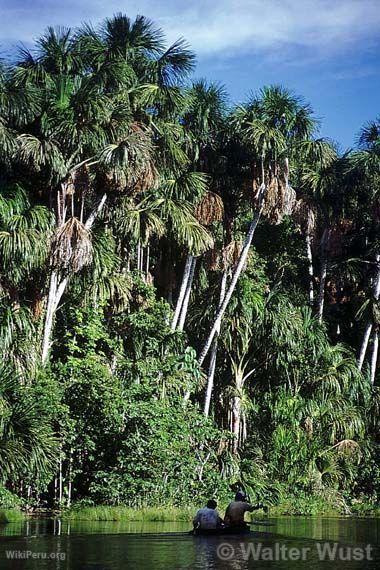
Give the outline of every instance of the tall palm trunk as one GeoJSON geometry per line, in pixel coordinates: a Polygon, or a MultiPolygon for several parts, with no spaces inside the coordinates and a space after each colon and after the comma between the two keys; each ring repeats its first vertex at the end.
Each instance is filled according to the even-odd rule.
{"type": "Polygon", "coordinates": [[[289,184],[289,175],[290,171],[289,166],[289,158],[287,157],[285,157],[284,162],[284,171],[285,183],[285,187],[288,188],[289,184]]]}
{"type": "Polygon", "coordinates": [[[145,269],[146,279],[148,279],[150,266],[150,247],[148,242],[147,247],[146,256],[146,260],[145,269]]]}
{"type": "Polygon", "coordinates": [[[59,495],[58,499],[60,507],[62,505],[63,493],[63,480],[62,461],[62,449],[60,450],[59,467],[59,495]]]}
{"type": "Polygon", "coordinates": [[[87,220],[84,225],[87,230],[91,229],[95,221],[98,216],[102,211],[105,205],[107,198],[107,194],[103,194],[103,195],[100,201],[90,214],[87,220]]]}
{"type": "MultiPolygon", "coordinates": [[[[207,385],[204,406],[204,415],[207,417],[209,413],[211,401],[214,384],[214,378],[215,374],[216,366],[218,343],[218,339],[220,332],[220,322],[219,326],[216,332],[213,342],[212,350],[210,360],[208,372],[207,385]]],[[[219,308],[220,308],[225,296],[228,272],[225,270],[222,276],[220,291],[219,308]]]]}
{"type": "Polygon", "coordinates": [[[372,330],[373,325],[370,321],[366,326],[359,354],[358,361],[358,369],[362,371],[362,368],[367,350],[369,340],[372,330]]]}
{"type": "MultiPolygon", "coordinates": [[[[69,276],[60,274],[60,272],[56,270],[52,270],[50,280],[44,328],[43,333],[42,348],[41,359],[43,364],[45,364],[48,358],[50,347],[50,343],[53,327],[55,314],[61,299],[68,284],[69,276]]],[[[107,196],[108,195],[104,194],[96,208],[92,211],[84,225],[87,230],[90,230],[94,223],[97,217],[101,212],[105,204],[107,196]]]]}
{"type": "Polygon", "coordinates": [[[197,259],[196,257],[192,257],[192,263],[190,269],[189,278],[188,278],[186,290],[181,310],[178,326],[178,330],[183,331],[187,313],[192,286],[195,270],[197,259]]]}
{"type": "Polygon", "coordinates": [[[317,313],[319,322],[322,322],[324,310],[325,294],[325,288],[327,275],[328,259],[328,248],[330,237],[331,232],[330,228],[326,228],[323,233],[321,244],[321,263],[320,278],[318,299],[317,308],[317,313]]]}
{"type": "Polygon", "coordinates": [[[379,336],[378,329],[377,326],[374,330],[373,345],[373,349],[371,361],[371,368],[370,373],[371,383],[374,384],[375,382],[376,371],[377,367],[378,354],[379,336]]]}
{"type": "Polygon", "coordinates": [[[67,479],[68,477],[67,496],[67,505],[66,503],[67,508],[70,508],[71,504],[72,492],[72,472],[73,456],[73,452],[72,448],[70,448],[69,457],[68,472],[67,479]]]}
{"type": "MultiPolygon", "coordinates": [[[[373,329],[373,325],[372,322],[368,322],[366,326],[359,354],[358,361],[358,367],[360,371],[363,365],[366,354],[371,333],[373,329]]],[[[376,254],[376,261],[377,269],[373,286],[373,294],[375,301],[378,301],[380,294],[380,254],[376,254]]],[[[378,335],[378,331],[375,331],[375,334],[374,341],[378,335]]],[[[372,376],[372,365],[371,367],[371,378],[372,376]]],[[[376,357],[376,363],[377,361],[377,355],[376,357]]]]}
{"type": "Polygon", "coordinates": [[[200,364],[202,364],[212,344],[215,335],[220,326],[222,318],[234,291],[241,273],[246,263],[250,247],[262,212],[263,200],[266,190],[265,184],[263,183],[260,188],[258,196],[258,208],[251,222],[239,259],[238,263],[232,277],[231,282],[222,304],[217,312],[216,316],[208,337],[198,359],[200,364]]]}
{"type": "Polygon", "coordinates": [[[50,277],[50,281],[49,288],[47,305],[44,330],[43,334],[42,351],[42,363],[45,363],[48,357],[49,350],[50,346],[50,337],[53,325],[54,309],[55,304],[56,305],[57,292],[58,280],[58,275],[57,271],[53,270],[50,277]]]}
{"type": "Polygon", "coordinates": [[[171,325],[171,330],[175,330],[177,326],[178,320],[180,316],[181,311],[184,299],[186,294],[188,282],[190,277],[193,260],[193,256],[189,254],[187,257],[186,261],[181,285],[177,302],[175,311],[171,325]]]}
{"type": "Polygon", "coordinates": [[[64,277],[60,276],[59,272],[54,270],[51,275],[47,309],[44,329],[42,349],[42,363],[46,363],[50,348],[50,338],[53,327],[55,314],[68,282],[68,276],[64,277]]]}
{"type": "Polygon", "coordinates": [[[310,234],[307,234],[305,239],[306,243],[306,251],[308,262],[309,285],[309,302],[310,306],[314,307],[314,273],[313,260],[311,244],[311,238],[310,234]]]}
{"type": "Polygon", "coordinates": [[[319,287],[318,302],[317,309],[318,321],[321,323],[323,319],[324,308],[325,296],[325,286],[327,274],[327,258],[328,257],[324,256],[321,266],[320,281],[319,287]]]}
{"type": "Polygon", "coordinates": [[[136,252],[137,262],[136,260],[137,269],[138,273],[140,271],[141,259],[141,249],[140,240],[139,240],[136,247],[136,252]]]}
{"type": "Polygon", "coordinates": [[[140,273],[143,273],[144,261],[144,248],[141,244],[140,247],[140,269],[139,267],[140,273]]]}
{"type": "Polygon", "coordinates": [[[237,395],[232,398],[231,413],[231,424],[230,429],[234,436],[232,447],[233,452],[236,456],[239,448],[240,439],[241,421],[241,397],[237,395]]]}

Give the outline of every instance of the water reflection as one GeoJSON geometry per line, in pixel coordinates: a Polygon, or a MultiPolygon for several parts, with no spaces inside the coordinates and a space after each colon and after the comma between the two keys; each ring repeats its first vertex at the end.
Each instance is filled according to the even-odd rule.
{"type": "Polygon", "coordinates": [[[67,570],[115,570],[124,569],[159,570],[163,569],[188,570],[242,570],[266,568],[286,569],[329,570],[366,568],[370,569],[379,567],[380,558],[378,550],[372,552],[373,560],[321,560],[316,545],[321,541],[335,541],[346,547],[364,548],[366,544],[379,544],[379,519],[320,519],[290,518],[274,519],[273,534],[263,533],[254,538],[230,537],[193,537],[186,534],[188,527],[187,523],[141,523],[66,521],[58,519],[36,519],[0,526],[0,567],[5,569],[26,570],[42,569],[67,570]],[[283,554],[295,549],[306,549],[307,556],[306,560],[268,559],[272,553],[276,557],[276,548],[283,548],[283,554]],[[7,558],[7,552],[46,553],[49,559],[35,559],[7,558]],[[249,551],[250,546],[257,550],[249,551]],[[263,552],[267,557],[262,558],[263,552]]]}

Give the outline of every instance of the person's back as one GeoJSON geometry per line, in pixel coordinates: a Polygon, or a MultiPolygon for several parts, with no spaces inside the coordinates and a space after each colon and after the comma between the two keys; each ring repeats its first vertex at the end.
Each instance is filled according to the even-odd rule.
{"type": "Polygon", "coordinates": [[[216,509],[217,503],[211,499],[204,508],[198,510],[193,520],[194,528],[198,528],[207,530],[216,529],[220,523],[221,520],[216,509]]]}
{"type": "Polygon", "coordinates": [[[224,521],[226,525],[231,526],[243,526],[246,524],[244,518],[246,512],[251,512],[256,509],[249,503],[244,500],[244,496],[240,493],[236,493],[235,500],[230,503],[227,508],[224,521]]]}

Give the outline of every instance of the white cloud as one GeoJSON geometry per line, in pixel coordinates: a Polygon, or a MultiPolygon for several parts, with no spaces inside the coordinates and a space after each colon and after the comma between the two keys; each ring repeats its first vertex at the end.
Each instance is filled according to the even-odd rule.
{"type": "Polygon", "coordinates": [[[278,49],[284,46],[293,45],[315,48],[321,51],[343,49],[361,40],[367,41],[379,33],[380,19],[380,5],[379,0],[222,0],[218,2],[192,3],[198,5],[168,19],[168,27],[171,34],[180,31],[200,53],[214,53],[231,50],[267,50],[278,49]]]}
{"type": "Polygon", "coordinates": [[[0,34],[3,39],[28,41],[40,34],[46,25],[61,23],[74,26],[85,20],[96,22],[118,11],[123,11],[133,16],[138,12],[148,16],[162,26],[170,41],[183,35],[199,55],[212,55],[241,52],[259,52],[267,53],[280,52],[294,45],[322,55],[358,46],[365,48],[374,40],[379,39],[380,19],[380,0],[204,0],[175,2],[171,0],[142,0],[138,1],[110,0],[106,3],[99,0],[87,0],[80,2],[69,0],[60,5],[54,0],[35,0],[32,5],[23,1],[0,0],[3,6],[0,24],[0,34]]]}

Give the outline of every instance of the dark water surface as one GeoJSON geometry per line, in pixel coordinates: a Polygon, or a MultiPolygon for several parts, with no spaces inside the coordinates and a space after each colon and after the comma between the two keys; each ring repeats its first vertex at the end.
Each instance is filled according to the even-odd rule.
{"type": "Polygon", "coordinates": [[[183,523],[62,522],[58,520],[34,519],[21,523],[0,525],[0,569],[29,570],[117,570],[121,569],[144,570],[204,570],[236,570],[268,568],[310,570],[372,569],[380,568],[380,519],[326,518],[286,518],[270,519],[274,526],[266,528],[256,527],[263,533],[242,537],[193,537],[186,534],[189,524],[183,523]]]}

